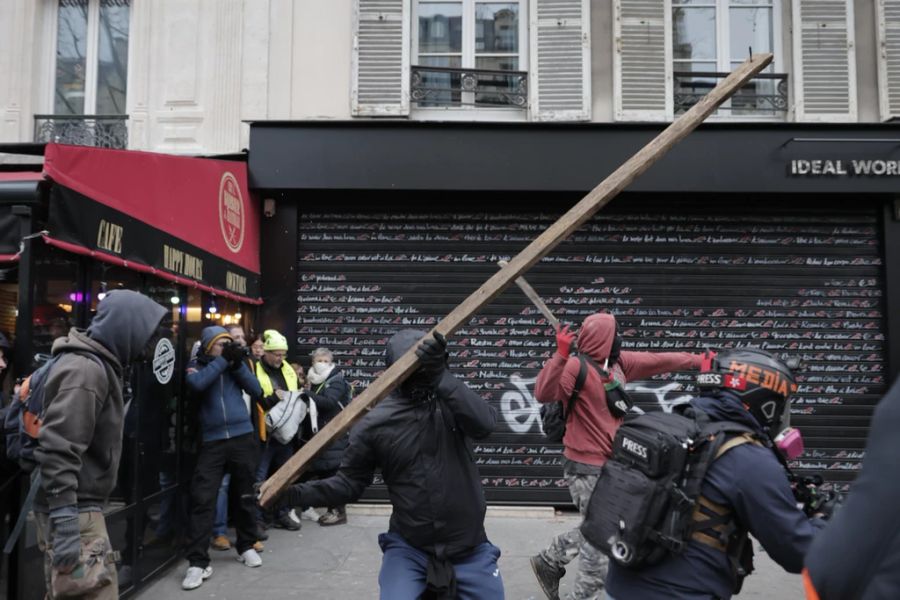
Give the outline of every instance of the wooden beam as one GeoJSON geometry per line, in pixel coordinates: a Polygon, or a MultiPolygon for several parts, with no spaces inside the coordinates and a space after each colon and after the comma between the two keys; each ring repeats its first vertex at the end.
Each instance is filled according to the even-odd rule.
{"type": "MultiPolygon", "coordinates": [[[[515,283],[532,302],[554,328],[558,327],[559,321],[553,314],[549,308],[529,283],[521,276],[515,279],[515,283]]],[[[501,268],[506,267],[509,262],[502,260],[497,262],[501,268]]]]}
{"type": "MultiPolygon", "coordinates": [[[[697,103],[592,190],[587,195],[484,283],[434,327],[433,331],[439,332],[448,337],[513,282],[577,229],[699,125],[742,86],[772,62],[773,54],[755,54],[742,63],[697,103]]],[[[336,417],[323,428],[262,485],[260,491],[260,504],[267,506],[306,469],[310,461],[336,438],[343,434],[372,407],[406,379],[418,367],[418,358],[413,347],[389,367],[336,417]]]]}

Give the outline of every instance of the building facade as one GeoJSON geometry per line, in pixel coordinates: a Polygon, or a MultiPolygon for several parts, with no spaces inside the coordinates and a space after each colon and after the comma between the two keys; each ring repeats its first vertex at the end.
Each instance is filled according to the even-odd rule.
{"type": "MultiPolygon", "coordinates": [[[[620,321],[626,349],[657,351],[755,345],[801,359],[801,387],[791,413],[807,439],[808,451],[793,467],[846,488],[860,465],[872,409],[900,370],[900,324],[887,308],[900,302],[900,137],[893,122],[900,109],[900,0],[5,0],[0,12],[0,142],[64,141],[184,154],[248,153],[249,188],[261,198],[262,325],[292,332],[291,353],[304,361],[316,346],[329,346],[358,390],[383,370],[383,344],[398,327],[430,328],[579,198],[705,94],[750,53],[773,52],[775,61],[609,206],[525,275],[559,318],[576,324],[593,311],[609,309],[620,321]]],[[[560,448],[543,443],[532,385],[541,365],[554,349],[552,330],[521,295],[509,289],[451,339],[454,369],[501,412],[499,431],[474,449],[490,502],[567,503],[560,448]]],[[[632,384],[631,391],[643,407],[667,410],[694,392],[688,372],[632,384]]]]}

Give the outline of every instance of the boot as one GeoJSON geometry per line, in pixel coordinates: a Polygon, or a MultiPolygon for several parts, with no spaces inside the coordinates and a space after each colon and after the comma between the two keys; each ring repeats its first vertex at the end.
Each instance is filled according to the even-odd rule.
{"type": "Polygon", "coordinates": [[[540,555],[534,555],[530,560],[533,571],[542,589],[549,600],[559,600],[559,582],[565,574],[565,569],[555,567],[550,564],[540,555]]]}

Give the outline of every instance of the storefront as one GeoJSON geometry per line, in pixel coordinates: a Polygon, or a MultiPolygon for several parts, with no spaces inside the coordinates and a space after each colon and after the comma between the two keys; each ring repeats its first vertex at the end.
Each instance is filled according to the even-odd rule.
{"type": "MultiPolygon", "coordinates": [[[[805,435],[808,452],[793,465],[803,473],[817,473],[845,488],[859,468],[873,408],[900,369],[900,317],[887,311],[900,300],[900,142],[890,126],[827,126],[708,124],[692,134],[620,196],[525,275],[561,320],[576,323],[601,308],[617,314],[627,350],[670,351],[752,345],[802,359],[800,390],[793,402],[792,421],[805,435]]],[[[370,122],[255,123],[251,126],[250,185],[269,207],[263,220],[263,289],[290,289],[266,304],[275,314],[297,315],[292,352],[302,357],[318,346],[328,346],[358,390],[384,369],[384,342],[401,327],[429,329],[547,226],[661,130],[659,125],[554,125],[370,122]]],[[[501,412],[498,431],[474,448],[489,501],[497,503],[564,504],[570,501],[561,472],[561,447],[543,444],[533,392],[535,376],[556,346],[551,328],[518,290],[512,287],[476,316],[451,339],[452,368],[501,412]]],[[[642,407],[666,410],[691,396],[691,374],[680,373],[629,384],[642,407]]],[[[384,498],[384,491],[375,486],[369,497],[384,498]]]]}
{"type": "MultiPolygon", "coordinates": [[[[186,526],[186,494],[196,445],[196,425],[183,385],[183,371],[192,345],[204,325],[238,323],[251,330],[259,301],[259,214],[246,185],[246,163],[47,144],[42,172],[0,173],[0,327],[15,335],[14,376],[26,375],[48,357],[52,341],[72,326],[86,327],[105,293],[122,288],[140,291],[171,309],[162,321],[164,334],[151,361],[133,365],[127,378],[123,452],[117,486],[109,504],[107,522],[113,546],[123,554],[119,569],[120,591],[128,596],[175,560],[186,526]]],[[[8,598],[43,598],[42,565],[30,521],[9,564],[8,598]]]]}

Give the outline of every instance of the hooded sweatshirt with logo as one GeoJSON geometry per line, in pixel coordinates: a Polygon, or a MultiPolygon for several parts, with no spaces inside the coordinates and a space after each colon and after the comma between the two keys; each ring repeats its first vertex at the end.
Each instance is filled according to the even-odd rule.
{"type": "MultiPolygon", "coordinates": [[[[608,411],[604,381],[596,370],[588,365],[586,378],[572,411],[567,416],[567,428],[563,441],[565,458],[588,465],[603,466],[611,453],[612,441],[621,421],[608,411]]],[[[700,368],[702,355],[687,353],[657,353],[621,351],[619,357],[608,369],[611,375],[624,386],[627,381],[645,379],[661,373],[700,368]]],[[[565,357],[555,352],[542,369],[536,381],[535,397],[540,402],[545,403],[561,401],[567,403],[575,386],[581,363],[576,356],[565,357]]],[[[608,360],[616,334],[616,323],[613,314],[598,313],[585,318],[577,340],[579,353],[585,354],[601,366],[608,360]]]]}
{"type": "Polygon", "coordinates": [[[129,290],[111,291],[99,305],[97,313],[87,331],[72,328],[68,335],[57,339],[51,348],[54,356],[62,355],[52,366],[45,384],[44,418],[35,455],[43,482],[35,498],[35,511],[46,512],[69,506],[104,505],[115,485],[121,452],[124,410],[122,391],[123,368],[142,354],[166,311],[162,306],[143,295],[129,290]]]}
{"type": "MultiPolygon", "coordinates": [[[[397,390],[368,413],[352,430],[349,444],[337,475],[326,479],[298,485],[303,502],[315,506],[339,506],[356,500],[373,480],[375,469],[380,467],[394,509],[390,521],[390,532],[398,534],[410,545],[443,559],[464,555],[487,539],[484,529],[485,500],[471,445],[473,439],[482,439],[493,431],[497,417],[495,409],[445,369],[437,381],[431,382],[417,371],[397,390]]],[[[387,364],[391,364],[424,337],[424,331],[401,330],[388,341],[387,364]]]]}
{"type": "Polygon", "coordinates": [[[228,334],[224,328],[217,326],[211,326],[203,329],[201,333],[201,342],[197,356],[188,365],[186,381],[191,390],[200,395],[200,425],[203,443],[231,438],[252,433],[253,427],[247,406],[243,399],[242,390],[247,392],[254,404],[262,399],[262,389],[258,380],[248,367],[245,361],[241,361],[238,367],[234,369],[223,356],[213,357],[206,351],[215,338],[228,334]]]}

